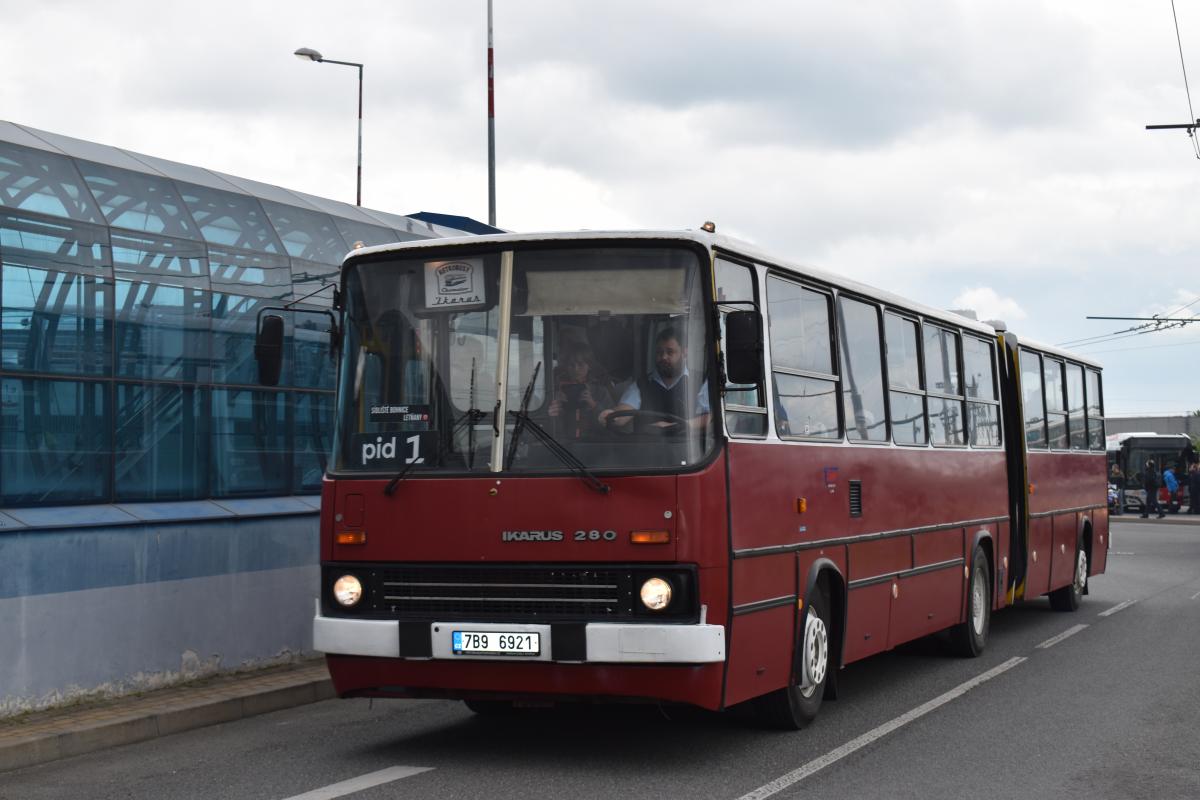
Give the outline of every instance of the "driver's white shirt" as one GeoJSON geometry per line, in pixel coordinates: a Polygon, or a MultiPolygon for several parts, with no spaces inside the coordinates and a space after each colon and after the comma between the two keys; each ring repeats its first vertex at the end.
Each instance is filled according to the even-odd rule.
{"type": "MultiPolygon", "coordinates": [[[[621,396],[619,403],[634,409],[640,409],[642,402],[640,388],[638,382],[634,381],[621,396]]],[[[709,414],[711,409],[708,396],[707,381],[703,381],[697,394],[695,407],[697,415],[709,414]]],[[[673,389],[680,381],[689,376],[689,369],[685,366],[682,372],[675,380],[668,384],[661,376],[656,369],[646,376],[667,390],[673,389]]]]}

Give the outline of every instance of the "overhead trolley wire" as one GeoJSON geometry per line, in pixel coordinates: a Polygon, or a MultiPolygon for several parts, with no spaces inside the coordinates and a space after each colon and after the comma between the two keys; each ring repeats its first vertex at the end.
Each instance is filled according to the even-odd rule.
{"type": "MultiPolygon", "coordinates": [[[[1174,0],[1171,0],[1171,4],[1181,62],[1181,66],[1182,70],[1189,111],[1189,120],[1195,120],[1186,70],[1177,15],[1174,0]]],[[[1193,128],[1188,128],[1187,131],[1197,158],[1200,159],[1200,145],[1195,136],[1195,132],[1193,128]]]]}

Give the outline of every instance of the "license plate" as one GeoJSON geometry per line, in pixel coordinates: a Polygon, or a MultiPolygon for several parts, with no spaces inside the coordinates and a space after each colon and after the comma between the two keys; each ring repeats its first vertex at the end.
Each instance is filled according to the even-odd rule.
{"type": "Polygon", "coordinates": [[[457,655],[481,654],[491,655],[537,656],[540,652],[540,632],[471,631],[452,631],[452,652],[457,655]]]}

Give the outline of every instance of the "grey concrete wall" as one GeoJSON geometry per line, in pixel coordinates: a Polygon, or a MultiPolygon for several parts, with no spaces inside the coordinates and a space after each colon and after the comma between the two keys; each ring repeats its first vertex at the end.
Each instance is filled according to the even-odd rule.
{"type": "Polygon", "coordinates": [[[318,590],[317,519],[315,515],[58,531],[34,531],[0,535],[0,717],[51,707],[85,697],[108,696],[151,689],[210,674],[292,661],[312,652],[311,619],[318,590]]]}
{"type": "Polygon", "coordinates": [[[1106,434],[1112,434],[1142,432],[1151,432],[1161,434],[1174,434],[1183,433],[1194,436],[1200,436],[1200,417],[1186,416],[1110,417],[1106,419],[1106,434]]]}

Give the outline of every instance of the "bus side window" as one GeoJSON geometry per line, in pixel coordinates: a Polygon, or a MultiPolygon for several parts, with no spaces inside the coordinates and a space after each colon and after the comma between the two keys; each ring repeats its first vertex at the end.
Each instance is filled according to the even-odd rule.
{"type": "Polygon", "coordinates": [[[998,447],[1002,443],[1000,425],[999,403],[996,388],[994,366],[994,343],[965,334],[963,341],[964,372],[966,384],[968,435],[970,445],[977,447],[998,447]]]}
{"type": "Polygon", "coordinates": [[[931,441],[935,445],[951,445],[960,446],[966,444],[963,393],[959,372],[959,337],[957,333],[926,323],[923,327],[923,339],[928,408],[931,441]]]}
{"type": "MultiPolygon", "coordinates": [[[[724,416],[727,433],[736,436],[765,436],[767,431],[767,418],[762,385],[731,384],[728,380],[723,387],[724,416]]],[[[715,282],[717,303],[720,311],[720,341],[722,354],[726,352],[725,327],[725,315],[732,311],[749,309],[756,299],[754,276],[749,267],[718,259],[715,266],[715,282]]]]}
{"type": "Polygon", "coordinates": [[[872,304],[842,296],[838,298],[838,312],[843,398],[843,412],[849,439],[864,441],[886,441],[888,437],[887,421],[885,409],[878,309],[872,304]]]}
{"type": "Polygon", "coordinates": [[[1088,450],[1088,445],[1085,412],[1084,379],[1083,367],[1076,364],[1066,364],[1067,411],[1068,415],[1069,443],[1072,450],[1088,450]]]}
{"type": "Polygon", "coordinates": [[[920,371],[917,322],[888,312],[885,316],[885,332],[893,441],[899,444],[926,444],[928,436],[925,415],[925,399],[920,371]]]}
{"type": "Polygon", "coordinates": [[[1052,449],[1068,449],[1069,445],[1066,410],[1063,362],[1043,357],[1043,368],[1049,444],[1052,449]]]}
{"type": "Polygon", "coordinates": [[[1027,449],[1046,449],[1048,445],[1046,426],[1041,356],[1025,349],[1020,349],[1021,386],[1026,444],[1027,449]]]}
{"type": "Polygon", "coordinates": [[[1093,450],[1104,450],[1106,446],[1104,417],[1102,400],[1101,375],[1097,370],[1087,369],[1087,428],[1089,447],[1093,450]]]}
{"type": "Polygon", "coordinates": [[[769,326],[769,344],[772,360],[777,432],[781,437],[840,439],[838,385],[832,353],[831,300],[829,295],[771,275],[768,279],[767,295],[769,326]]]}

